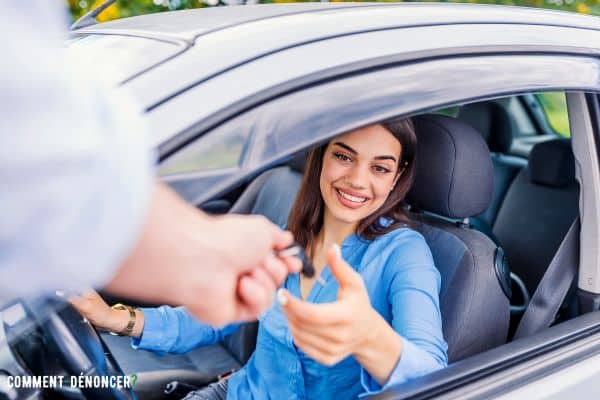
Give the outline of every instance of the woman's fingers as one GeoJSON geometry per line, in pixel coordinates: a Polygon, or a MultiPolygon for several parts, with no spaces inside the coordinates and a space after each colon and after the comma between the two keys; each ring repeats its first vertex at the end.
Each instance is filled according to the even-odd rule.
{"type": "Polygon", "coordinates": [[[292,320],[288,320],[294,339],[300,339],[305,342],[312,344],[318,347],[318,344],[323,344],[324,347],[336,350],[336,346],[342,345],[347,341],[347,336],[344,332],[344,326],[338,326],[320,327],[310,326],[306,324],[298,323],[292,320]]]}
{"type": "Polygon", "coordinates": [[[286,289],[279,289],[277,296],[278,302],[282,305],[282,309],[288,317],[302,323],[317,325],[330,325],[342,323],[347,319],[346,314],[345,307],[338,302],[314,304],[302,301],[294,297],[286,289]]]}
{"type": "Polygon", "coordinates": [[[346,349],[345,344],[332,341],[324,337],[317,333],[305,330],[301,327],[290,323],[290,328],[296,345],[311,358],[326,365],[332,365],[351,354],[346,349]]]}

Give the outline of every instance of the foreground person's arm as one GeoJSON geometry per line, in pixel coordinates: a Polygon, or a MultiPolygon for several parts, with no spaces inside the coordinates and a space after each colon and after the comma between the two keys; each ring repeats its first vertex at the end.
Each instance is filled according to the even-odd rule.
{"type": "Polygon", "coordinates": [[[290,272],[298,272],[301,266],[299,260],[292,258],[280,259],[272,255],[272,250],[285,248],[294,241],[290,233],[282,231],[263,217],[255,216],[208,216],[186,203],[164,185],[157,184],[139,241],[109,284],[104,288],[109,292],[141,300],[185,306],[191,314],[212,325],[219,326],[230,322],[254,319],[272,304],[274,291],[290,272]]]}

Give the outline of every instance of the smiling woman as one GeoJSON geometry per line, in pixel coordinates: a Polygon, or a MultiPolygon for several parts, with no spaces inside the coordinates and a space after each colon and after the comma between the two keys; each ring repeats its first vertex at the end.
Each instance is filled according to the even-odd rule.
{"type": "MultiPolygon", "coordinates": [[[[389,384],[399,383],[439,368],[446,364],[446,344],[442,338],[438,295],[439,275],[435,274],[430,252],[421,236],[412,231],[403,210],[403,202],[414,178],[416,136],[411,119],[402,119],[390,123],[371,125],[339,136],[309,153],[304,178],[290,215],[288,227],[294,234],[297,241],[307,248],[317,272],[326,280],[331,276],[335,278],[321,287],[315,287],[316,278],[300,277],[300,296],[313,304],[300,302],[282,291],[279,297],[296,345],[310,357],[329,368],[314,366],[312,370],[329,388],[320,387],[320,392],[342,392],[350,398],[357,395],[356,389],[333,383],[334,376],[347,378],[359,373],[363,387],[368,392],[376,391],[389,384]],[[334,250],[338,245],[343,245],[341,254],[334,250]]],[[[287,285],[290,292],[298,295],[298,284],[287,285]]]]}
{"type": "MultiPolygon", "coordinates": [[[[423,236],[412,229],[402,210],[404,198],[413,183],[416,139],[412,120],[402,119],[390,123],[375,124],[340,135],[310,152],[305,174],[289,220],[289,226],[312,259],[318,276],[307,278],[292,273],[285,281],[280,297],[285,305],[275,304],[261,317],[255,352],[245,366],[226,381],[220,381],[188,395],[188,399],[305,398],[355,398],[361,394],[372,393],[447,366],[447,345],[443,338],[439,301],[440,277],[423,236]],[[302,303],[297,296],[315,304],[302,303]]],[[[185,309],[165,306],[138,310],[137,324],[127,335],[134,336],[133,347],[159,352],[182,353],[197,347],[216,343],[239,328],[239,323],[218,329],[195,320],[185,309]]],[[[96,298],[95,304],[82,312],[98,326],[110,329],[123,324],[124,312],[119,316],[109,312],[107,305],[96,298]]]]}

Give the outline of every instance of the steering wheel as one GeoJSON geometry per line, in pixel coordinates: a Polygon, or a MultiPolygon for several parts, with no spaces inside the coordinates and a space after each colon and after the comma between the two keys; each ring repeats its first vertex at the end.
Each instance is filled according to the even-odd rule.
{"type": "MultiPolygon", "coordinates": [[[[40,328],[47,340],[49,352],[60,361],[65,370],[73,377],[115,377],[124,376],[123,372],[118,363],[93,326],[79,314],[73,306],[65,300],[60,298],[53,298],[48,301],[54,303],[51,312],[40,319],[40,328]]],[[[92,399],[128,400],[136,398],[130,384],[128,388],[124,385],[120,387],[79,387],[85,398],[92,399]]]]}

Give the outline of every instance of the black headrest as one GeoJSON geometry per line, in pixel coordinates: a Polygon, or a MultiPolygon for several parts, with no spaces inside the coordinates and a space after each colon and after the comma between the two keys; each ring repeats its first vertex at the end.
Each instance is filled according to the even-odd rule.
{"type": "Polygon", "coordinates": [[[530,178],[532,182],[537,184],[555,187],[564,187],[575,181],[575,164],[570,141],[569,139],[555,139],[548,141],[536,144],[533,148],[530,154],[529,161],[530,178]]]}
{"type": "Polygon", "coordinates": [[[489,102],[484,102],[469,104],[462,106],[458,114],[457,119],[465,122],[473,127],[482,134],[491,152],[509,153],[513,137],[512,123],[509,114],[503,107],[496,103],[487,101],[489,102]]]}
{"type": "Polygon", "coordinates": [[[465,123],[452,118],[439,115],[422,115],[414,118],[417,135],[417,167],[415,180],[410,196],[411,203],[421,209],[452,218],[465,218],[477,215],[487,208],[491,200],[493,188],[493,168],[488,148],[481,134],[465,123]]]}

